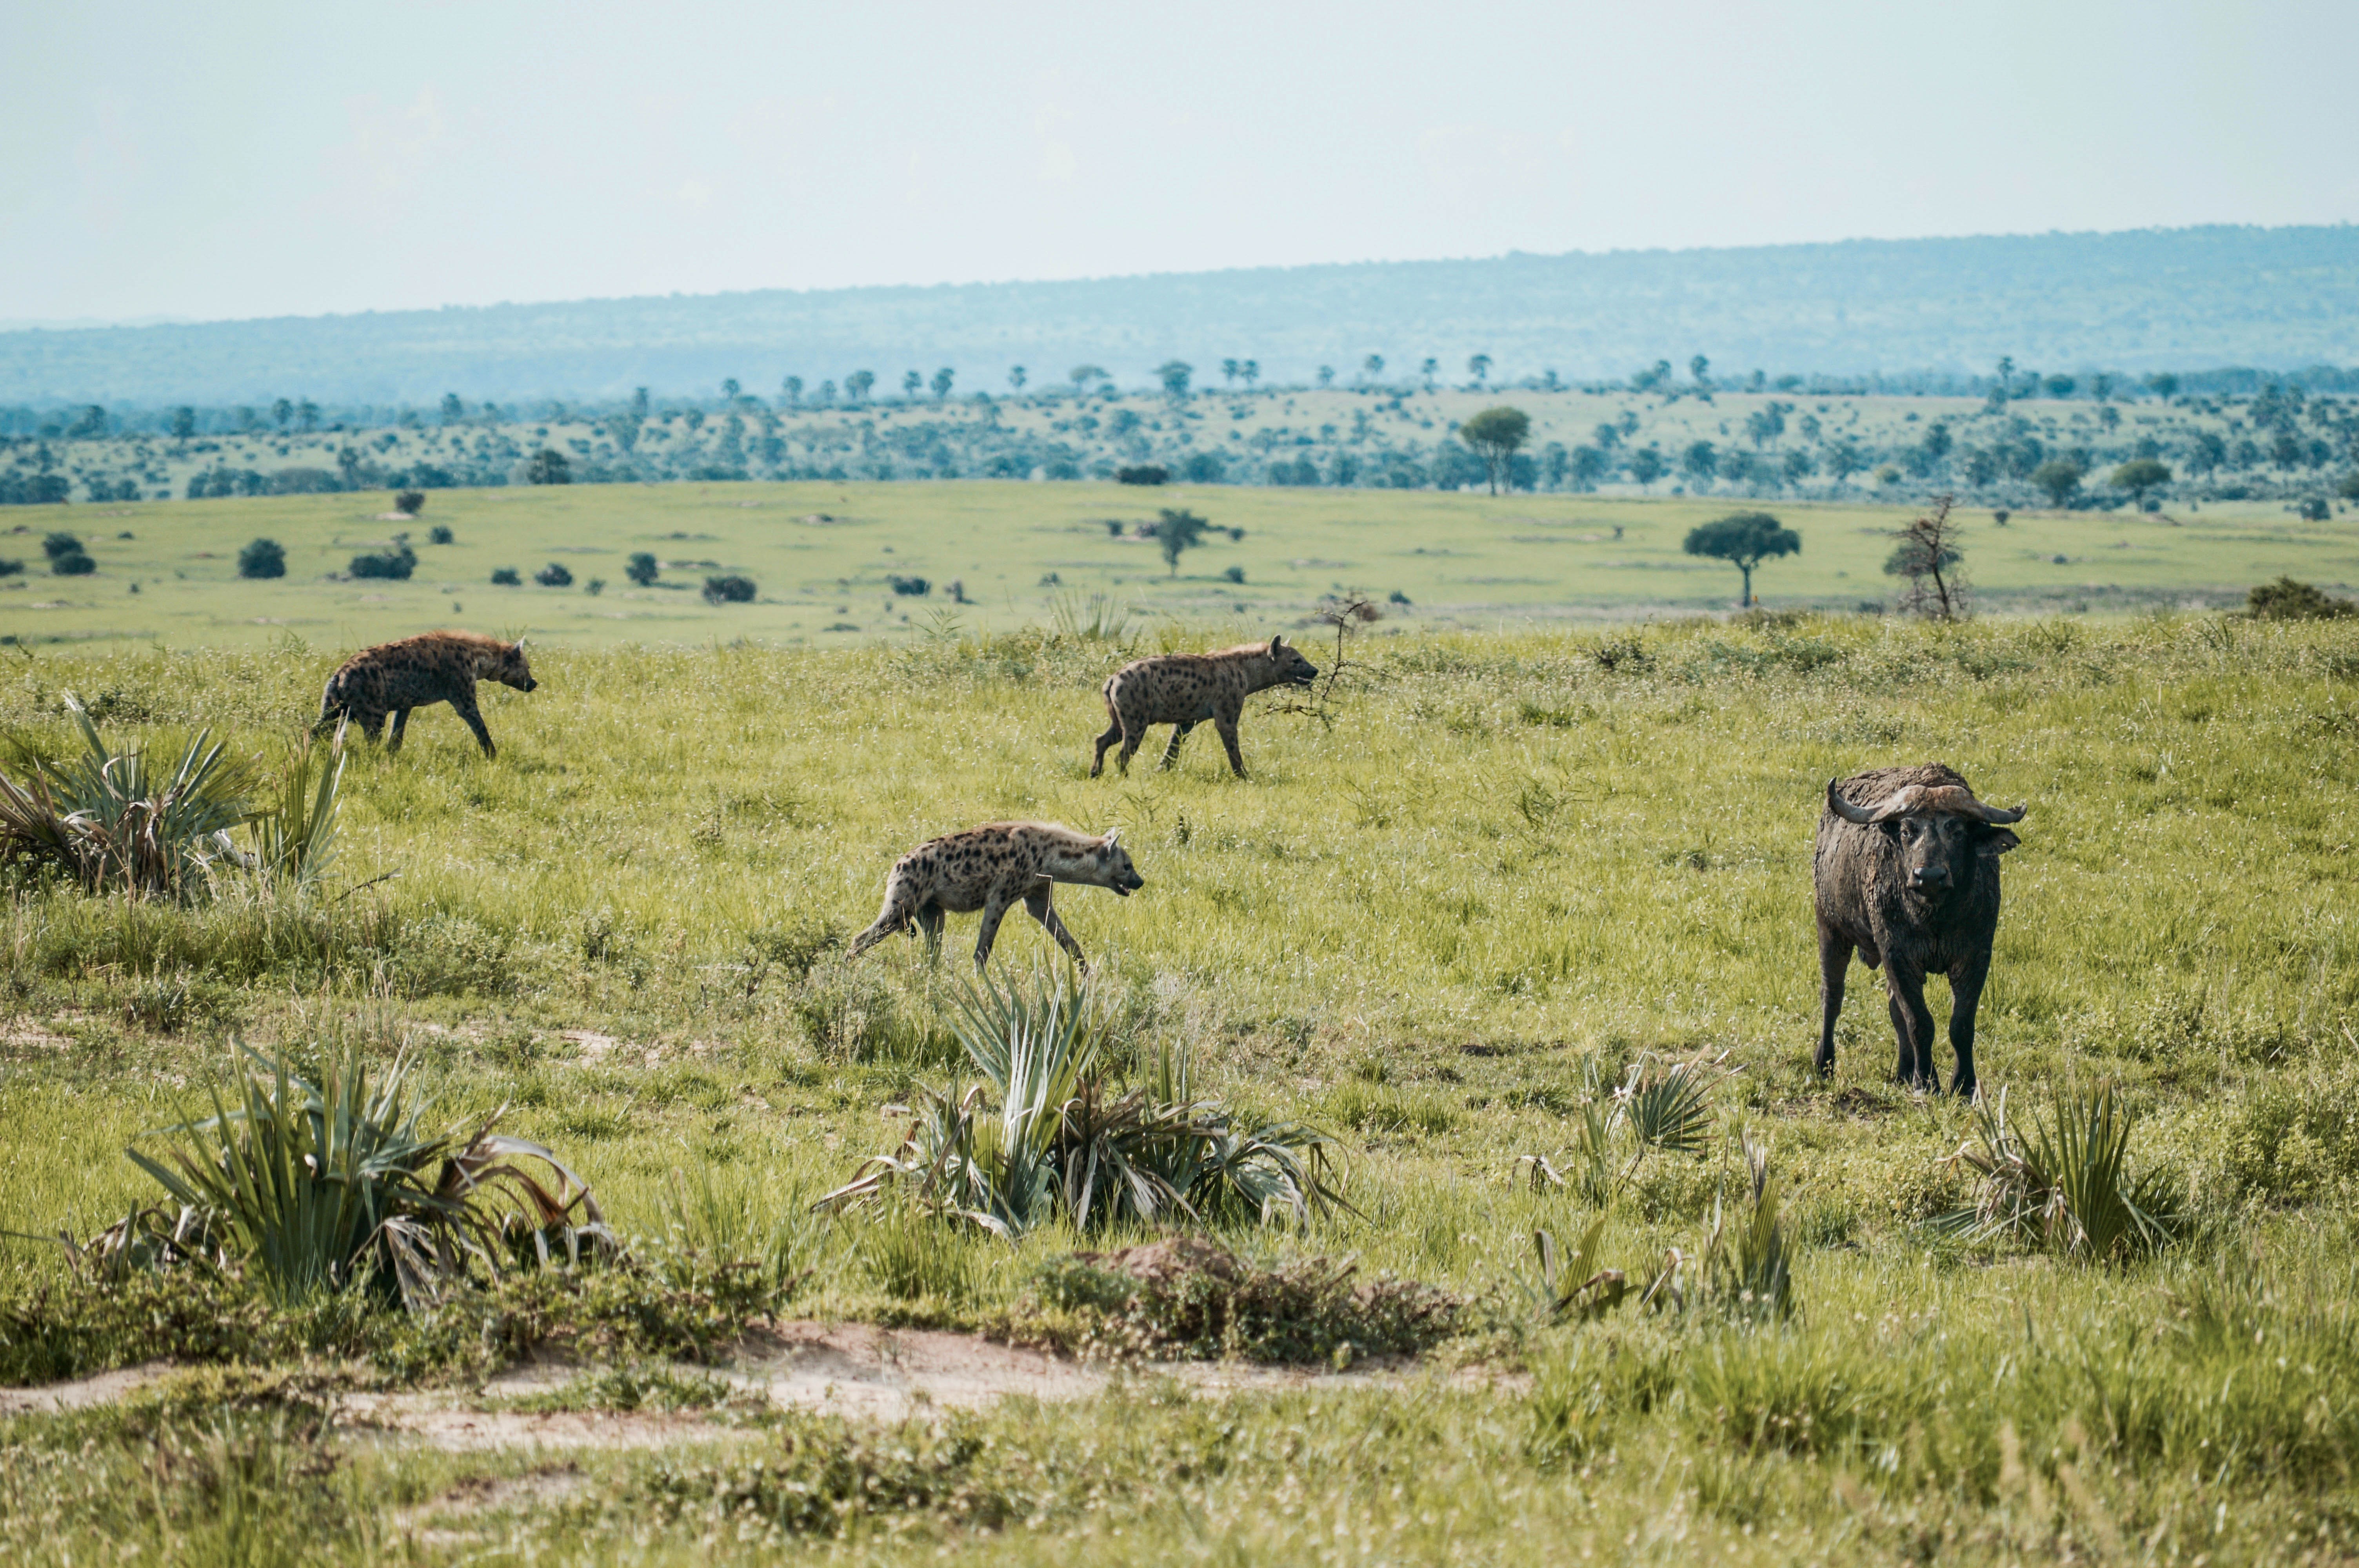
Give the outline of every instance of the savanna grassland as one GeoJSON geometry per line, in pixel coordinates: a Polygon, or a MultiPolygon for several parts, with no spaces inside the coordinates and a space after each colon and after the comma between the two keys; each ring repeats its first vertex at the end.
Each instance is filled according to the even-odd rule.
{"type": "MultiPolygon", "coordinates": [[[[1388,604],[1386,630],[1484,630],[1728,607],[1740,591],[1734,568],[1681,552],[1689,530],[1747,503],[1723,499],[1627,497],[973,481],[934,483],[582,485],[434,492],[416,520],[388,514],[384,492],[11,510],[0,553],[31,566],[0,580],[0,636],[28,645],[264,647],[290,633],[319,648],[359,645],[451,623],[584,646],[764,640],[790,645],[844,646],[922,634],[948,613],[969,633],[1058,624],[1060,606],[1101,595],[1125,611],[1197,624],[1293,625],[1329,595],[1357,589],[1388,604]],[[1172,569],[1140,529],[1167,507],[1193,509],[1213,530],[1172,569]],[[38,546],[57,529],[77,533],[96,569],[87,577],[51,574],[38,546]],[[417,559],[406,579],[350,576],[353,557],[391,550],[405,534],[417,559]],[[284,546],[285,577],[240,580],[238,552],[258,536],[284,546]],[[708,604],[701,589],[723,572],[754,579],[753,602],[708,604]],[[664,569],[645,587],[624,575],[633,554],[654,555],[664,569]],[[533,580],[553,563],[573,579],[558,589],[533,580]]],[[[2246,586],[2283,573],[2332,586],[2359,582],[2359,528],[2345,516],[2308,523],[2273,503],[2210,502],[2184,512],[1961,512],[1967,567],[1985,603],[2066,614],[2240,602],[2246,586]]],[[[1755,590],[1771,607],[1854,611],[1889,605],[1899,587],[1882,567],[1915,507],[1768,503],[1802,540],[1801,553],[1764,566],[1755,590]]]]}
{"type": "MultiPolygon", "coordinates": [[[[2359,1551],[2359,1293],[2350,1191],[2359,1173],[2359,926],[2350,850],[2359,755],[2359,643],[2347,622],[2282,625],[2205,613],[1922,626],[1869,616],[1778,614],[1583,631],[1456,632],[1397,618],[1359,633],[1326,699],[1249,704],[1240,782],[1200,733],[1172,773],[1087,778],[1099,681],[1130,654],[1217,636],[1168,621],[1112,642],[982,615],[854,648],[741,645],[720,610],[701,649],[580,636],[535,653],[536,693],[484,688],[495,762],[443,708],[418,714],[404,753],[354,752],[330,884],[299,897],[227,880],[212,898],[125,902],[16,874],[0,925],[9,989],[0,1091],[0,1382],[38,1382],[168,1357],[187,1368],[117,1403],[0,1424],[0,1544],[26,1561],[675,1561],[803,1552],[891,1562],[952,1549],[978,1561],[2344,1561],[2359,1551]],[[886,1422],[750,1407],[709,1381],[757,1319],[850,1318],[1071,1346],[1106,1343],[1059,1271],[1070,1253],[1139,1238],[1047,1224],[1010,1243],[973,1227],[809,1206],[894,1138],[923,1089],[974,1081],[948,1024],[975,922],[954,916],[939,962],[908,940],[844,963],[895,857],[934,832],[1010,816],[1122,829],[1147,886],[1129,900],[1069,888],[1057,904],[1093,959],[1130,1082],[1178,1053],[1240,1115],[1332,1132],[1351,1204],[1299,1227],[1215,1219],[1218,1239],[1280,1272],[1321,1257],[1449,1293],[1446,1329],[1411,1336],[1297,1325],[1323,1375],[1226,1391],[1173,1380],[1150,1355],[1103,1395],[886,1422]],[[59,1247],[158,1196],[124,1146],[201,1104],[236,1036],[263,1048],[408,1057],[448,1119],[494,1110],[585,1175],[638,1263],[506,1283],[419,1318],[353,1297],[275,1304],[243,1278],[78,1270],[59,1247]],[[2027,802],[1977,1051],[1984,1094],[2026,1119],[2068,1092],[2114,1088],[2136,1119],[2129,1158],[2167,1193],[2173,1233],[2151,1256],[2096,1263],[1939,1223],[1974,1196],[1973,1108],[1896,1089],[1884,1009],[1857,975],[1832,1081],[1808,1072],[1817,1003],[1810,846],[1825,780],[1875,764],[1940,758],[1995,802],[2027,802]],[[424,1386],[475,1409],[502,1365],[561,1348],[584,1368],[556,1402],[587,1411],[688,1410],[655,1448],[459,1447],[406,1441],[352,1414],[353,1393],[424,1386]],[[1643,1148],[1584,1179],[1582,1130],[1636,1066],[1702,1063],[1711,1115],[1696,1148],[1643,1148]],[[1772,1215],[1791,1262],[1787,1311],[1717,1282],[1714,1217],[1772,1215]],[[1594,1315],[1549,1309],[1533,1232],[1570,1248],[1603,1220],[1585,1262],[1625,1271],[1633,1298],[1594,1315]],[[1766,1151],[1769,1198],[1751,1203],[1746,1149],[1766,1151]],[[1635,1300],[1677,1250],[1678,1289],[1635,1300]]],[[[70,690],[113,736],[167,748],[201,725],[267,771],[289,753],[345,641],[326,630],[194,650],[19,648],[0,685],[0,721],[37,752],[62,755],[70,690]]],[[[1249,576],[1343,538],[1376,497],[1222,496],[1249,576]]],[[[718,488],[623,494],[647,513],[594,525],[711,534],[764,516],[718,488]]],[[[453,519],[471,551],[500,526],[591,539],[581,494],[524,497],[453,519]]],[[[361,524],[340,497],[267,502],[288,543],[361,524]]],[[[1022,980],[1055,953],[1020,912],[1003,928],[994,968],[1022,980]]],[[[1865,519],[1843,513],[1780,568],[1830,571],[1865,519]]],[[[1460,536],[1543,509],[1576,528],[1603,503],[1513,497],[1460,536]]],[[[866,564],[899,524],[806,531],[866,564]]],[[[2009,526],[2127,529],[2180,545],[2193,530],[2080,516],[2009,526]]],[[[1032,548],[1075,554],[1105,492],[1032,548]]],[[[138,527],[140,549],[190,551],[178,522],[138,527]]],[[[1635,508],[1625,549],[1685,525],[1635,508]]]]}

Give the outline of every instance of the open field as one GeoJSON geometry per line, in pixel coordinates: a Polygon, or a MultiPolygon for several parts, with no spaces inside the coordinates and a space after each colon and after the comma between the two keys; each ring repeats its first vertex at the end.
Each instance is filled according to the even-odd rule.
{"type": "MultiPolygon", "coordinates": [[[[604,485],[436,492],[414,524],[387,519],[383,493],[14,510],[0,515],[0,555],[29,560],[26,574],[0,579],[0,633],[26,644],[91,642],[261,647],[291,633],[314,647],[361,645],[440,623],[466,625],[585,647],[740,641],[838,645],[916,633],[949,610],[968,628],[1049,624],[1059,598],[1104,594],[1145,615],[1195,623],[1291,624],[1325,596],[1351,589],[1411,601],[1389,627],[1487,629],[1565,618],[1631,620],[1664,611],[1726,608],[1738,592],[1734,569],[1680,552],[1687,530],[1739,504],[1723,499],[1664,499],[978,481],[927,483],[604,485]],[[1245,538],[1212,534],[1171,573],[1136,525],[1167,506],[1190,507],[1245,538]],[[408,532],[419,558],[408,581],[345,579],[353,556],[384,546],[397,530],[408,532]],[[80,532],[99,567],[89,578],[49,576],[38,546],[43,530],[80,532]],[[287,577],[262,582],[236,578],[237,550],[259,535],[287,547],[287,577]],[[718,570],[751,575],[761,589],[756,603],[708,606],[697,590],[718,570]],[[626,557],[639,550],[668,563],[658,587],[625,581],[626,557]],[[570,589],[532,586],[532,574],[554,561],[574,576],[570,589]],[[896,595],[893,576],[927,579],[927,596],[896,595]],[[499,567],[518,569],[527,586],[495,589],[488,579],[499,567]],[[452,529],[452,546],[425,543],[436,524],[452,529]],[[972,604],[945,605],[953,580],[972,604]]],[[[2192,513],[2017,512],[2003,527],[1986,512],[1967,514],[1967,566],[1990,607],[2071,613],[2239,601],[2246,586],[2285,573],[2334,586],[2359,583],[2359,525],[2346,517],[2306,523],[2267,503],[2212,503],[2192,513]]],[[[1916,512],[1889,504],[1769,503],[1804,539],[1801,555],[1765,565],[1756,585],[1766,604],[1849,611],[1889,602],[1888,534],[1916,512]]]]}
{"type": "MultiPolygon", "coordinates": [[[[2288,628],[2198,615],[1922,627],[1849,616],[1503,634],[1362,635],[1328,718],[1248,710],[1242,783],[1199,734],[1173,773],[1086,778],[1097,683],[1133,649],[1044,633],[929,635],[863,649],[735,647],[722,611],[664,638],[704,648],[604,648],[565,613],[600,601],[527,591],[514,626],[559,631],[532,696],[485,688],[495,763],[440,708],[420,713],[402,756],[355,755],[335,882],[324,896],[129,904],[18,879],[8,891],[0,1074],[0,1382],[39,1381],[168,1357],[257,1368],[184,1372],[104,1406],[0,1422],[0,1541],[14,1559],[224,1561],[688,1561],[810,1550],[875,1562],[952,1547],[988,1561],[2021,1560],[2343,1561],[2359,1549],[2359,1295],[2349,1260],[2359,1153],[2359,928],[2350,840],[2359,761],[2359,644],[2346,622],[2288,628]],[[1296,1232],[1223,1220],[1215,1234],[1260,1260],[1338,1258],[1461,1298],[1455,1330],[1414,1361],[1338,1352],[1284,1376],[1133,1376],[965,1411],[951,1394],[896,1425],[812,1391],[820,1414],[712,1383],[705,1366],[766,1389],[803,1329],[752,1330],[731,1260],[787,1257],[758,1312],[1073,1345],[1078,1311],[1042,1282],[1068,1251],[1128,1240],[1050,1225],[1021,1240],[805,1209],[895,1135],[914,1093],[970,1076],[944,1024],[974,921],[954,916],[940,963],[902,939],[849,966],[834,946],[870,919],[891,860],[932,832],[1010,815],[1123,828],[1148,886],[1129,901],[1072,888],[1058,904],[1093,959],[1136,1071],[1185,1047],[1208,1091],[1253,1116],[1309,1121],[1343,1140],[1353,1207],[1296,1232]],[[30,1236],[91,1233],[155,1191],[120,1152],[210,1081],[230,1037],[410,1056],[447,1117],[493,1109],[580,1168],[659,1281],[458,1303],[415,1328],[351,1302],[278,1310],[229,1283],[106,1284],[30,1236]],[[1833,1080],[1808,1074],[1817,990],[1808,900],[1812,828],[1828,776],[1927,756],[1955,762],[1989,800],[2028,801],[1978,1049],[1984,1094],[2038,1109],[2059,1084],[2118,1085],[2138,1115],[2133,1159],[2163,1169],[2193,1228],[2156,1261],[2091,1267],[2011,1242],[1959,1243],[1928,1223],[1964,1197],[1968,1109],[1893,1089],[1884,1011],[1856,977],[1833,1080]],[[1534,1228],[1570,1243],[1602,1215],[1601,1257],[1641,1281],[1734,1198],[1746,1139],[1767,1147],[1794,1257],[1794,1316],[1767,1322],[1692,1283],[1684,1306],[1554,1324],[1535,1306],[1534,1228]],[[1603,1195],[1534,1178],[1529,1154],[1571,1173],[1584,1108],[1647,1057],[1721,1064],[1703,1149],[1644,1156],[1603,1195]],[[535,1346],[546,1361],[527,1382],[486,1379],[535,1346]]],[[[0,687],[0,725],[54,755],[70,688],[115,733],[168,739],[201,723],[269,764],[307,719],[355,610],[305,647],[21,652],[0,687]]],[[[193,522],[237,506],[315,558],[365,521],[306,500],[144,510],[136,546],[190,561],[193,522]]],[[[450,505],[465,551],[495,527],[589,540],[595,492],[450,505]]],[[[929,495],[1038,506],[1060,490],[899,487],[912,513],[809,533],[848,568],[873,543],[920,540],[929,495]]],[[[756,518],[714,492],[615,492],[752,568],[756,518]]],[[[1322,525],[1308,497],[1254,496],[1243,553],[1322,525]]],[[[1401,496],[1398,536],[1543,503],[1401,496]]],[[[1020,913],[1002,932],[995,968],[1019,977],[1054,951],[1020,913]]],[[[1074,552],[1112,491],[1026,547],[1074,552]]],[[[342,600],[299,568],[287,584],[189,590],[342,600]]],[[[1810,568],[1851,537],[1800,519],[1810,568]]],[[[1626,509],[1629,534],[1682,526],[1661,503],[1626,509]]],[[[903,1377],[889,1342],[846,1379],[903,1377]]]]}

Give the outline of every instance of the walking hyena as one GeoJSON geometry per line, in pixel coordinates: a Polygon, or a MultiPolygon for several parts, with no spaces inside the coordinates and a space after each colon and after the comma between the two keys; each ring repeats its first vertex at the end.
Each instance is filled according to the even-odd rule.
{"type": "Polygon", "coordinates": [[[847,957],[856,957],[898,930],[921,929],[930,949],[939,951],[945,913],[984,912],[974,959],[979,970],[988,961],[1003,916],[1018,900],[1077,962],[1085,962],[1082,950],[1050,905],[1055,882],[1107,887],[1124,898],[1144,884],[1127,852],[1117,844],[1118,830],[1098,838],[1049,823],[1007,822],[990,824],[930,840],[901,858],[891,870],[879,918],[853,941],[847,957]]]}
{"type": "Polygon", "coordinates": [[[1098,738],[1090,776],[1100,776],[1106,750],[1119,741],[1118,768],[1125,773],[1150,726],[1168,723],[1176,726],[1159,767],[1170,768],[1182,741],[1195,724],[1210,719],[1222,741],[1235,776],[1246,776],[1238,745],[1238,721],[1245,697],[1275,686],[1310,686],[1320,672],[1298,649],[1286,645],[1280,634],[1266,644],[1249,644],[1205,654],[1169,654],[1135,661],[1112,676],[1103,687],[1110,725],[1098,738]]]}
{"type": "Polygon", "coordinates": [[[497,754],[474,698],[478,679],[493,679],[527,693],[537,688],[520,641],[511,644],[480,633],[441,630],[364,649],[349,659],[330,677],[323,693],[316,734],[346,718],[358,724],[372,741],[378,739],[388,712],[394,719],[388,752],[399,752],[410,709],[448,701],[473,731],[487,759],[497,754]]]}

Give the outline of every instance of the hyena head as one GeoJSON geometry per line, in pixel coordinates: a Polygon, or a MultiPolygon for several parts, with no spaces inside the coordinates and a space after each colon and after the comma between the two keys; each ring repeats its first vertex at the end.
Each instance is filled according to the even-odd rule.
{"type": "Polygon", "coordinates": [[[1296,648],[1286,644],[1281,635],[1274,635],[1268,646],[1267,654],[1280,684],[1310,686],[1319,675],[1319,669],[1296,648]]]}
{"type": "Polygon", "coordinates": [[[1110,889],[1119,896],[1126,897],[1133,892],[1144,886],[1144,879],[1136,871],[1130,854],[1118,844],[1119,828],[1108,833],[1094,849],[1084,852],[1089,864],[1089,881],[1110,889]]]}
{"type": "Polygon", "coordinates": [[[520,639],[516,643],[496,643],[477,656],[476,672],[478,678],[495,680],[524,692],[536,690],[537,682],[531,674],[526,655],[524,640],[520,639]]]}

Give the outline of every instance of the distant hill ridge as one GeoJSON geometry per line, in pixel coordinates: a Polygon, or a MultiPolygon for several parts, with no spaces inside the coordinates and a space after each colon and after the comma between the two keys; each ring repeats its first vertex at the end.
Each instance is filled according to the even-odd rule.
{"type": "Polygon", "coordinates": [[[1306,381],[1324,363],[1348,383],[1370,352],[1386,356],[1387,378],[1409,376],[1429,354],[1458,379],[1470,353],[1491,354],[1498,381],[1555,372],[1570,382],[1624,376],[1658,360],[1708,354],[1717,373],[1984,372],[2003,354],[2025,367],[2142,372],[2246,365],[2275,369],[2359,362],[2359,225],[2268,228],[2220,226],[2104,233],[2062,233],[1315,265],[1053,282],[762,291],[203,323],[0,332],[0,402],[237,403],[289,395],[348,403],[429,403],[452,389],[470,398],[608,397],[645,384],[659,394],[708,391],[725,376],[768,394],[790,373],[813,384],[866,367],[887,387],[907,369],[953,369],[960,392],[1005,390],[1010,364],[1028,365],[1036,386],[1087,362],[1134,385],[1169,357],[1190,361],[1205,385],[1226,356],[1257,360],[1265,381],[1306,381]]]}

